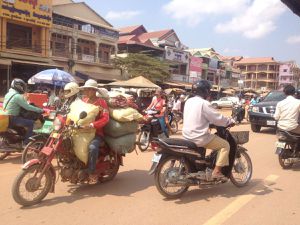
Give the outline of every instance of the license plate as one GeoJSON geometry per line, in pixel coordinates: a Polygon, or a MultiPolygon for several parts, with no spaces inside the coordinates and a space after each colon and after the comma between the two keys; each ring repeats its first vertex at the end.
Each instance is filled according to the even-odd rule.
{"type": "Polygon", "coordinates": [[[154,162],[158,163],[160,160],[162,155],[160,154],[155,153],[153,156],[152,161],[153,162],[154,162]]]}
{"type": "Polygon", "coordinates": [[[269,121],[268,119],[267,124],[267,125],[274,126],[276,125],[276,121],[269,121]]]}

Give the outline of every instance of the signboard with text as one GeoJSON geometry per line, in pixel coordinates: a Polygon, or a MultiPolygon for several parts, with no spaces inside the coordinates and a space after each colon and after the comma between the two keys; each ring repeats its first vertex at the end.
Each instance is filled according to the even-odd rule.
{"type": "Polygon", "coordinates": [[[0,17],[4,17],[10,19],[40,26],[45,27],[52,27],[52,0],[0,0],[0,17]]]}
{"type": "Polygon", "coordinates": [[[174,48],[169,47],[165,47],[165,57],[167,60],[174,61],[186,64],[190,63],[189,62],[189,53],[181,50],[178,50],[174,48]]]}

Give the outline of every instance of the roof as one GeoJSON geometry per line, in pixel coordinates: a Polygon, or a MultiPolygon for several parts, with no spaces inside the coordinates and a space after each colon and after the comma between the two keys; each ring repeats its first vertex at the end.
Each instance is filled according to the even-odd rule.
{"type": "Polygon", "coordinates": [[[153,83],[149,80],[143,77],[144,76],[140,76],[124,81],[119,81],[107,84],[109,85],[107,86],[111,86],[128,87],[151,88],[159,88],[159,86],[153,83]]]}
{"type": "Polygon", "coordinates": [[[265,63],[277,63],[274,59],[273,57],[264,57],[260,58],[244,58],[239,61],[236,62],[236,64],[250,64],[265,63]]]}
{"type": "Polygon", "coordinates": [[[130,41],[139,41],[138,38],[134,35],[126,35],[124,36],[120,36],[118,42],[118,44],[126,44],[130,41]]]}
{"type": "Polygon", "coordinates": [[[220,55],[221,59],[224,60],[228,60],[239,61],[243,59],[243,56],[224,56],[220,55]]]}
{"type": "Polygon", "coordinates": [[[144,43],[149,40],[153,38],[161,39],[165,37],[174,32],[174,30],[173,29],[169,29],[167,30],[156,31],[152,32],[144,33],[139,36],[139,40],[143,43],[144,43]]]}
{"type": "Polygon", "coordinates": [[[144,27],[143,25],[134,25],[136,26],[131,26],[119,28],[120,34],[130,34],[134,32],[136,30],[140,28],[143,28],[146,33],[147,31],[144,27]]]}
{"type": "Polygon", "coordinates": [[[52,4],[53,6],[58,5],[64,4],[75,3],[71,0],[52,0],[52,4]]]}
{"type": "Polygon", "coordinates": [[[113,81],[121,80],[121,76],[108,74],[104,73],[91,72],[87,71],[76,71],[75,75],[80,78],[85,80],[90,79],[100,80],[113,81]]]}
{"type": "Polygon", "coordinates": [[[288,6],[294,13],[300,17],[300,4],[299,0],[281,0],[284,4],[288,6]]]}
{"type": "Polygon", "coordinates": [[[85,23],[85,21],[89,22],[90,20],[91,24],[93,24],[105,26],[112,28],[113,26],[96,12],[89,6],[84,2],[81,2],[77,3],[71,3],[56,5],[53,6],[53,12],[60,15],[67,17],[72,18],[79,20],[82,19],[85,23]]]}

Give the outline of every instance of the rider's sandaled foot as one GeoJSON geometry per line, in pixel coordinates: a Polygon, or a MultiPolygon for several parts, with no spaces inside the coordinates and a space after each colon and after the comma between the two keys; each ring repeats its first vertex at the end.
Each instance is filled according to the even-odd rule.
{"type": "Polygon", "coordinates": [[[99,180],[98,179],[98,174],[89,174],[89,184],[97,184],[99,180]]]}
{"type": "Polygon", "coordinates": [[[226,177],[220,172],[216,173],[213,173],[212,175],[212,179],[221,180],[221,179],[225,179],[226,177]]]}

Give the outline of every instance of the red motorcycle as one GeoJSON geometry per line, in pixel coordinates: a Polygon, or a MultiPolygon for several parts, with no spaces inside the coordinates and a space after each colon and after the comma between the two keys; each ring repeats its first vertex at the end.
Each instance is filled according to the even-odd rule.
{"type": "MultiPolygon", "coordinates": [[[[57,158],[57,168],[63,182],[69,182],[74,184],[81,183],[85,183],[89,182],[89,177],[85,170],[88,166],[77,158],[73,150],[72,143],[72,135],[79,129],[78,122],[70,124],[66,123],[66,115],[58,115],[54,122],[54,129],[40,153],[37,159],[32,159],[24,164],[22,170],[15,179],[12,189],[12,194],[15,201],[19,204],[25,206],[29,206],[34,205],[42,201],[46,196],[50,192],[54,193],[54,189],[56,180],[56,172],[52,163],[52,159],[57,158]]],[[[104,142],[99,150],[100,152],[96,167],[96,172],[98,175],[99,182],[103,182],[111,180],[115,177],[118,172],[120,165],[123,165],[122,155],[113,151],[104,142]]],[[[87,112],[82,112],[78,118],[83,119],[87,116],[87,112]]]]}

